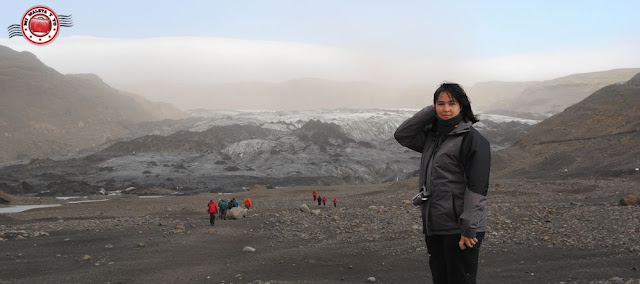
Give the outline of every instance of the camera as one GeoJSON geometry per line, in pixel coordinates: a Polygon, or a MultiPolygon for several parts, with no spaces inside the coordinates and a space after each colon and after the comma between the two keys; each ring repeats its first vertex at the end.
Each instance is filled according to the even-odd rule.
{"type": "Polygon", "coordinates": [[[423,187],[420,192],[413,197],[412,201],[413,205],[418,206],[422,204],[428,200],[428,198],[426,195],[426,189],[423,187]]]}

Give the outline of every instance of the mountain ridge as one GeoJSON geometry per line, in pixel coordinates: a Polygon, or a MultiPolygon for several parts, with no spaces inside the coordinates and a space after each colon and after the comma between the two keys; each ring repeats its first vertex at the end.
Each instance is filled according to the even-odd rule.
{"type": "Polygon", "coordinates": [[[582,100],[601,88],[611,84],[627,82],[635,75],[640,72],[640,68],[623,68],[603,71],[573,74],[549,80],[539,81],[511,82],[494,81],[478,83],[468,88],[467,92],[473,102],[474,106],[482,110],[495,113],[504,110],[526,113],[546,113],[553,114],[561,112],[566,108],[582,100]]]}
{"type": "Polygon", "coordinates": [[[638,178],[640,174],[635,169],[640,167],[640,152],[637,142],[640,136],[640,73],[624,83],[609,85],[602,88],[580,102],[532,127],[525,135],[512,146],[496,153],[496,166],[494,172],[500,177],[549,178],[596,178],[626,176],[638,178]]]}
{"type": "Polygon", "coordinates": [[[72,74],[64,75],[45,65],[34,55],[26,51],[18,52],[4,46],[0,46],[0,93],[2,97],[0,108],[0,144],[7,145],[0,150],[0,161],[28,158],[44,158],[65,154],[100,144],[128,133],[131,124],[145,121],[184,117],[184,112],[165,103],[155,103],[136,95],[123,92],[112,88],[94,74],[72,74]]]}

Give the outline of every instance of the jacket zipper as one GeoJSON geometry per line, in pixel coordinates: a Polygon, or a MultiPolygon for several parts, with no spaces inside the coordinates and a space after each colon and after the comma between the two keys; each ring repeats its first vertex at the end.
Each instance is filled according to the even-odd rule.
{"type": "Polygon", "coordinates": [[[455,220],[457,223],[459,218],[459,217],[457,212],[455,200],[455,195],[454,197],[452,193],[452,201],[453,209],[455,220]]]}
{"type": "MultiPolygon", "coordinates": [[[[430,187],[431,186],[427,186],[430,181],[432,167],[435,155],[437,152],[441,143],[441,139],[440,134],[436,134],[436,144],[433,151],[432,152],[429,159],[429,163],[427,167],[427,171],[425,179],[425,184],[427,191],[430,187]]],[[[429,207],[431,206],[427,206],[430,201],[429,199],[425,205],[425,215],[424,226],[425,234],[429,236],[429,207]]],[[[425,193],[426,195],[426,190],[425,193]]]]}

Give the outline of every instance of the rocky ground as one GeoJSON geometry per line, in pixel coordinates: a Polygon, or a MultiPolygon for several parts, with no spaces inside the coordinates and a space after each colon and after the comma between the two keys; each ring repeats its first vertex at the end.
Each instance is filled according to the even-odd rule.
{"type": "MultiPolygon", "coordinates": [[[[415,190],[415,179],[393,183],[268,189],[256,187],[249,192],[230,195],[208,194],[154,198],[140,198],[130,195],[111,197],[106,201],[69,204],[65,201],[50,199],[29,199],[29,203],[66,203],[61,206],[0,215],[0,283],[329,283],[379,283],[431,283],[418,209],[408,203],[415,190]],[[232,196],[242,200],[249,195],[255,204],[246,217],[236,220],[218,220],[212,228],[205,212],[208,200],[232,196]],[[330,201],[337,196],[338,206],[319,206],[312,201],[311,190],[316,190],[330,201]],[[299,209],[306,202],[310,211],[299,209]]],[[[630,194],[640,194],[638,183],[620,180],[585,181],[581,180],[547,182],[506,180],[492,182],[489,197],[489,228],[480,256],[478,283],[640,283],[640,206],[619,206],[620,199],[630,194]]],[[[12,205],[25,202],[25,198],[12,198],[12,205]]]]}

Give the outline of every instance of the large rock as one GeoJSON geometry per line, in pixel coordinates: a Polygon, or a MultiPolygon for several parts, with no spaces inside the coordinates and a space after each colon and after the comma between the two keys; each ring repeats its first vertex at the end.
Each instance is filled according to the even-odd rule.
{"type": "Polygon", "coordinates": [[[249,246],[245,246],[243,249],[244,252],[254,252],[257,250],[254,248],[249,246]]]}
{"type": "Polygon", "coordinates": [[[635,205],[636,206],[640,206],[640,196],[638,195],[627,195],[627,196],[620,200],[620,205],[625,206],[635,205]]]}
{"type": "Polygon", "coordinates": [[[242,218],[246,216],[246,211],[248,210],[239,207],[235,207],[230,210],[229,211],[227,215],[227,219],[236,220],[242,218]]]}
{"type": "Polygon", "coordinates": [[[308,205],[303,203],[299,208],[302,212],[310,212],[310,210],[308,206],[308,205]]]}

